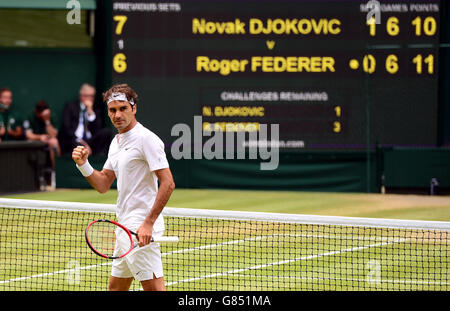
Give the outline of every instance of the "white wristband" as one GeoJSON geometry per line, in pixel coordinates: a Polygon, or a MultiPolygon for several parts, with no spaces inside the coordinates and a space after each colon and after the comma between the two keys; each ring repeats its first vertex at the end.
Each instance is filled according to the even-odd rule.
{"type": "Polygon", "coordinates": [[[80,172],[81,172],[84,177],[87,177],[91,175],[94,171],[93,167],[92,167],[88,161],[87,159],[86,162],[82,165],[80,166],[79,167],[77,163],[76,166],[80,172]]]}

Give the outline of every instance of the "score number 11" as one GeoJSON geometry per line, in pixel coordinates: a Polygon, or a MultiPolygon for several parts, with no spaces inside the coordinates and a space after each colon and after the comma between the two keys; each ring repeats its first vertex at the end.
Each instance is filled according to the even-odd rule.
{"type": "MultiPolygon", "coordinates": [[[[428,74],[434,74],[434,55],[430,54],[424,58],[421,54],[417,54],[411,61],[416,65],[416,70],[417,74],[421,74],[424,72],[423,68],[426,64],[428,74]]],[[[368,54],[364,56],[362,64],[363,71],[370,74],[374,73],[376,69],[376,59],[372,54],[368,54]]],[[[393,74],[397,73],[399,69],[398,59],[397,55],[391,54],[386,57],[385,68],[388,73],[393,74]]],[[[350,66],[352,67],[352,62],[356,60],[350,60],[350,66]]],[[[352,68],[353,69],[357,67],[352,68]]]]}

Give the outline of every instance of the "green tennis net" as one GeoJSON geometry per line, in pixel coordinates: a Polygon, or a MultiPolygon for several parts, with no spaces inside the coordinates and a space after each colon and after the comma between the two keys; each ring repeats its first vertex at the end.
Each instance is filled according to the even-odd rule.
{"type": "MultiPolygon", "coordinates": [[[[432,290],[439,291],[450,290],[449,252],[450,238],[450,222],[417,221],[301,215],[188,209],[166,207],[163,212],[167,236],[178,236],[181,242],[174,244],[161,244],[165,283],[168,290],[252,290],[256,291],[343,290],[432,290]]],[[[107,290],[111,266],[111,261],[93,254],[85,242],[84,229],[91,220],[102,218],[115,219],[115,205],[7,199],[0,199],[0,291],[58,290],[81,291],[107,290]]],[[[133,281],[132,289],[140,290],[139,282],[133,281]]]]}

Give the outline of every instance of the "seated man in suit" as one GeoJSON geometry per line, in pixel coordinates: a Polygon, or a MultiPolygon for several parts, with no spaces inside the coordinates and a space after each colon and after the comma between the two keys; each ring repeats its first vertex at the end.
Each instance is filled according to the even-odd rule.
{"type": "Polygon", "coordinates": [[[59,143],[63,154],[71,153],[75,147],[81,145],[87,148],[90,154],[107,154],[110,142],[112,138],[112,134],[110,129],[103,126],[103,116],[100,110],[94,108],[94,102],[96,91],[92,85],[86,83],[81,86],[79,93],[79,100],[74,102],[67,103],[63,112],[59,134],[59,143]]]}

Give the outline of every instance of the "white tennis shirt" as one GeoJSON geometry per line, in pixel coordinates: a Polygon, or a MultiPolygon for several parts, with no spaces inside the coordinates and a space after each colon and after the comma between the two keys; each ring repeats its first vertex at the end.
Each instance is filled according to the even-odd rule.
{"type": "MultiPolygon", "coordinates": [[[[158,136],[138,122],[132,129],[127,132],[121,134],[117,134],[113,139],[110,146],[107,160],[104,165],[103,169],[113,170],[117,179],[117,184],[118,196],[117,200],[116,213],[119,223],[134,231],[138,229],[149,213],[154,203],[158,189],[158,179],[154,171],[169,167],[164,150],[164,144],[158,136]]],[[[164,222],[161,213],[153,225],[153,232],[164,231],[164,222]]]]}

